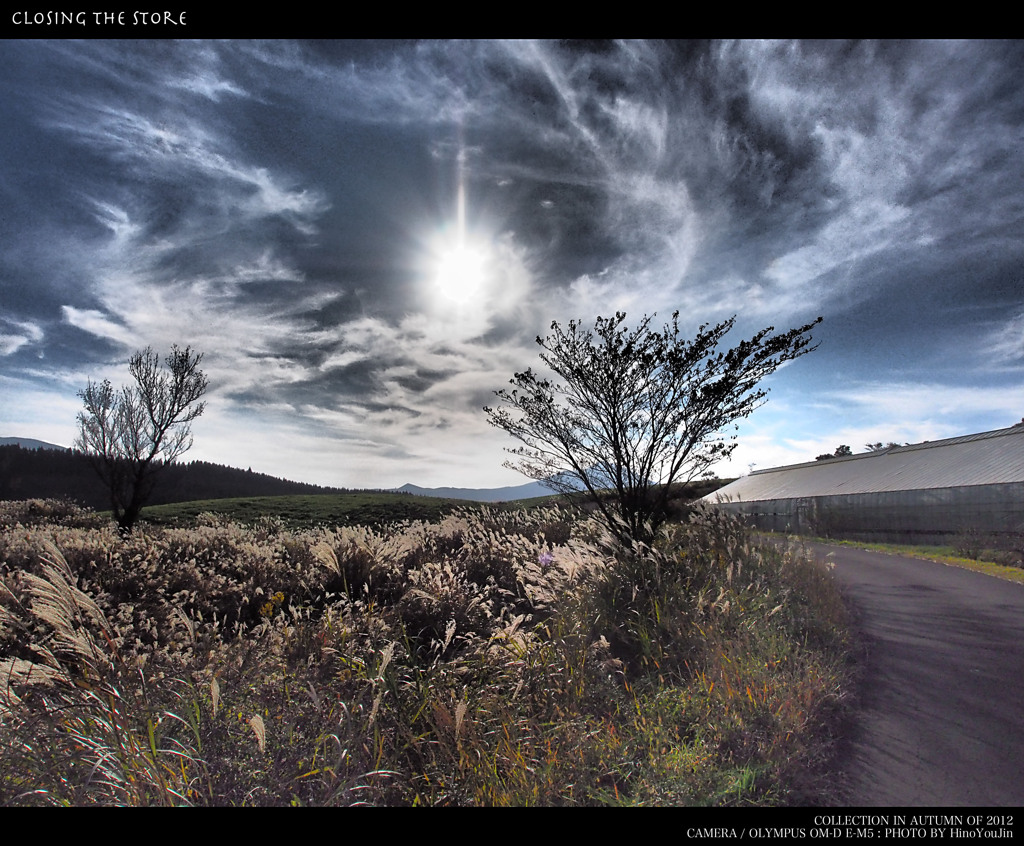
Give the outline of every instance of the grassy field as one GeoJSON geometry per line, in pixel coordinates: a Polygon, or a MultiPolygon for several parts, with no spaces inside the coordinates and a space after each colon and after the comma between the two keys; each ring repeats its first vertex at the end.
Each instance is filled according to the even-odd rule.
{"type": "MultiPolygon", "coordinates": [[[[318,525],[384,525],[405,520],[435,521],[456,510],[474,504],[464,500],[379,491],[357,491],[343,494],[305,495],[232,498],[192,501],[145,507],[142,520],[156,526],[191,525],[202,515],[214,515],[235,522],[250,524],[260,519],[281,521],[288,528],[312,527],[318,525]]],[[[680,487],[673,497],[673,501],[696,499],[726,484],[728,480],[697,480],[680,487]]],[[[567,504],[566,498],[554,494],[510,502],[490,504],[494,509],[547,507],[567,504]]]]}
{"type": "MultiPolygon", "coordinates": [[[[460,507],[434,520],[365,526],[336,523],[339,501],[260,503],[258,512],[176,514],[177,524],[146,524],[126,538],[100,516],[53,501],[0,504],[0,805],[353,805],[456,806],[646,805],[765,806],[826,804],[831,793],[828,767],[849,684],[845,609],[827,571],[793,548],[759,547],[739,524],[713,512],[700,511],[669,527],[653,548],[615,544],[583,513],[561,509],[460,507]]],[[[388,507],[371,497],[358,508],[388,507]]]]}
{"type": "Polygon", "coordinates": [[[143,513],[143,520],[157,526],[191,525],[203,514],[214,514],[230,521],[249,524],[261,519],[275,519],[292,528],[319,525],[379,525],[406,520],[438,520],[458,507],[466,505],[465,501],[385,492],[360,492],[353,493],[295,496],[252,497],[194,501],[147,507],[143,513]]]}

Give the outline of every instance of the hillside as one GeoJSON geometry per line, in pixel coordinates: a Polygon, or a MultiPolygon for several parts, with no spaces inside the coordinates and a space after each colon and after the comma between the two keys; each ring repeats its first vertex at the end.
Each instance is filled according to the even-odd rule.
{"type": "MultiPolygon", "coordinates": [[[[0,439],[0,500],[53,499],[71,499],[84,506],[102,511],[109,509],[108,495],[85,454],[50,445],[27,449],[26,443],[44,443],[30,439],[6,439],[0,439]]],[[[321,486],[287,480],[260,473],[199,461],[174,463],[163,469],[148,505],[154,506],[214,500],[352,493],[352,489],[321,486]]],[[[411,494],[415,497],[492,503],[517,501],[553,495],[553,491],[537,482],[530,482],[522,485],[487,489],[452,488],[423,488],[408,483],[390,494],[411,494]]],[[[715,479],[694,482],[680,488],[678,495],[684,499],[695,499],[713,491],[728,481],[715,479]]]]}
{"type": "Polygon", "coordinates": [[[19,446],[25,449],[46,449],[67,451],[67,448],[54,444],[30,438],[6,437],[0,438],[0,446],[19,446]]]}
{"type": "MultiPolygon", "coordinates": [[[[19,500],[40,498],[71,499],[87,507],[103,510],[110,508],[106,491],[92,467],[88,457],[81,453],[55,448],[28,449],[16,444],[0,445],[0,500],[19,500]]],[[[162,470],[150,503],[156,505],[179,502],[237,497],[279,496],[333,493],[344,493],[346,489],[325,487],[282,479],[264,474],[200,461],[173,463],[162,470]]]]}

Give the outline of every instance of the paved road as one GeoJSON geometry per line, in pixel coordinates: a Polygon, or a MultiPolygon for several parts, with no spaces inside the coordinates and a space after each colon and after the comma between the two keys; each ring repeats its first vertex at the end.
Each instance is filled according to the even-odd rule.
{"type": "Polygon", "coordinates": [[[833,552],[834,572],[854,611],[857,629],[862,638],[861,681],[854,723],[838,760],[842,788],[838,805],[924,807],[971,806],[1024,806],[1024,586],[943,564],[834,546],[810,545],[820,557],[833,552]]]}

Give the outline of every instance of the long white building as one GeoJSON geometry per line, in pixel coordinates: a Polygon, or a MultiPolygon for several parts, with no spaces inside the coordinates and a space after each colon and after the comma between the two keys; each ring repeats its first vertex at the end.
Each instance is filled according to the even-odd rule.
{"type": "Polygon", "coordinates": [[[909,543],[947,543],[968,530],[1006,540],[1024,533],[1024,421],[1016,426],[1000,430],[753,472],[704,498],[744,517],[759,529],[821,536],[909,543]]]}

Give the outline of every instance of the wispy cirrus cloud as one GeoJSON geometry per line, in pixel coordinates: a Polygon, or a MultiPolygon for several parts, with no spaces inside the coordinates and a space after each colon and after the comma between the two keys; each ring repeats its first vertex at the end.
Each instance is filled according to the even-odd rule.
{"type": "MultiPolygon", "coordinates": [[[[989,337],[985,351],[997,365],[1020,366],[1024,365],[1024,310],[1007,318],[989,337]]],[[[1021,284],[1022,290],[1024,290],[1024,283],[1021,284]]]]}
{"type": "Polygon", "coordinates": [[[554,320],[680,312],[685,326],[738,314],[737,338],[771,323],[785,329],[824,314],[819,351],[774,376],[772,401],[743,427],[763,455],[787,456],[834,435],[898,441],[958,427],[1001,425],[1020,386],[1021,172],[1014,165],[1024,135],[1023,48],[1014,42],[567,42],[546,41],[288,42],[41,42],[0,44],[6,87],[0,89],[0,154],[9,166],[1,177],[0,276],[6,311],[0,323],[0,357],[11,384],[70,384],[117,373],[134,348],[189,343],[204,350],[212,384],[207,458],[245,451],[227,432],[244,426],[260,455],[273,456],[275,438],[293,443],[278,461],[317,480],[356,485],[364,473],[399,484],[421,467],[420,484],[505,484],[500,440],[479,411],[515,370],[537,364],[535,339],[554,320]],[[483,257],[478,285],[462,293],[439,281],[439,268],[461,237],[483,257]],[[308,461],[301,452],[318,444],[338,461],[308,461]]]}
{"type": "Polygon", "coordinates": [[[15,321],[0,317],[0,346],[0,355],[9,355],[22,348],[43,341],[44,333],[40,326],[30,321],[15,321]]]}

